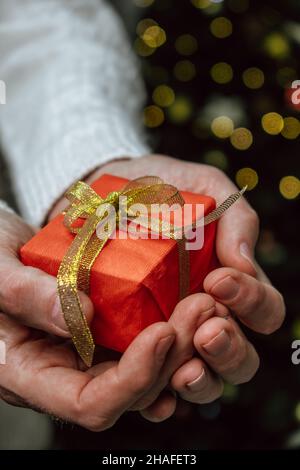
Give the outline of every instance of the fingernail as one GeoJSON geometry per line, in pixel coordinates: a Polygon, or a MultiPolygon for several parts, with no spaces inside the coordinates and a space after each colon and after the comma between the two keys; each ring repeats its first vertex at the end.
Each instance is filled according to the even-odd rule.
{"type": "Polygon", "coordinates": [[[254,259],[253,254],[250,249],[248,244],[245,242],[244,242],[240,244],[240,253],[252,266],[255,270],[255,272],[257,271],[254,259]]]}
{"type": "Polygon", "coordinates": [[[238,292],[239,288],[239,284],[230,276],[226,276],[226,277],[215,284],[210,291],[212,295],[222,300],[229,300],[235,297],[238,292]]]}
{"type": "Polygon", "coordinates": [[[209,354],[213,356],[218,356],[226,352],[229,348],[231,344],[231,340],[229,336],[225,330],[222,330],[221,332],[206,344],[202,346],[205,351],[209,354]]]}
{"type": "Polygon", "coordinates": [[[156,348],[155,352],[157,360],[159,361],[163,361],[174,340],[175,336],[176,335],[170,335],[160,340],[157,345],[156,348]]]}
{"type": "Polygon", "coordinates": [[[206,369],[203,369],[200,375],[195,379],[191,382],[186,385],[186,386],[189,390],[193,392],[197,392],[202,391],[205,387],[207,383],[207,376],[205,370],[206,369]]]}
{"type": "Polygon", "coordinates": [[[57,296],[52,313],[52,320],[54,325],[61,330],[66,333],[69,333],[69,331],[64,318],[63,313],[61,307],[60,300],[57,296]]]}

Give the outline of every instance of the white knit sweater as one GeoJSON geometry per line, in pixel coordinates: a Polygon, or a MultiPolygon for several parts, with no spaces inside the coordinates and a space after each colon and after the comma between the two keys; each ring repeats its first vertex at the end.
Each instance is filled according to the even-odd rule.
{"type": "Polygon", "coordinates": [[[131,51],[121,20],[111,7],[104,0],[0,0],[0,79],[6,83],[6,104],[0,104],[0,140],[10,171],[17,200],[23,216],[31,223],[40,224],[53,204],[75,180],[82,178],[95,168],[111,159],[125,156],[138,157],[149,151],[143,140],[139,114],[143,98],[143,88],[135,58],[131,51]]]}

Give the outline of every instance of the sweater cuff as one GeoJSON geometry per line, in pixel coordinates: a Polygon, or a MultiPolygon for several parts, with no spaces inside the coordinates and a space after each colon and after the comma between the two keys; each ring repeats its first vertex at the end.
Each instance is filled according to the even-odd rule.
{"type": "Polygon", "coordinates": [[[10,213],[13,214],[15,214],[14,210],[4,201],[2,200],[0,200],[0,209],[10,213]]]}
{"type": "Polygon", "coordinates": [[[36,226],[40,226],[53,206],[71,185],[76,181],[82,179],[100,166],[114,159],[125,157],[136,158],[147,154],[151,151],[142,139],[142,133],[138,132],[128,120],[128,116],[121,112],[107,117],[99,124],[95,124],[79,129],[74,129],[64,137],[63,142],[58,142],[46,149],[41,155],[33,167],[27,167],[22,176],[14,181],[18,202],[24,218],[36,226]]]}

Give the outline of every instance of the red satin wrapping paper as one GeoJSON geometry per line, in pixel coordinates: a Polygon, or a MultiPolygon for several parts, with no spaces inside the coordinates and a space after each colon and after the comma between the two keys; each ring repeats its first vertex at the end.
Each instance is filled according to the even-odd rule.
{"type": "MultiPolygon", "coordinates": [[[[112,349],[123,352],[139,332],[154,322],[167,320],[178,302],[179,290],[178,246],[174,240],[130,239],[113,239],[108,241],[104,248],[97,258],[92,268],[90,280],[90,296],[95,308],[95,314],[91,329],[96,344],[112,349]]],[[[63,225],[63,215],[58,215],[24,246],[20,250],[21,261],[26,265],[38,268],[56,277],[61,262],[74,237],[63,225]]],[[[189,251],[190,259],[190,293],[202,291],[204,279],[209,272],[217,267],[217,260],[215,252],[215,242],[216,222],[205,227],[203,249],[189,251]]],[[[103,198],[110,192],[122,189],[128,180],[109,175],[104,175],[92,184],[93,189],[103,198]]],[[[215,209],[215,200],[211,197],[185,192],[181,192],[185,202],[190,204],[203,203],[205,215],[215,209]]]]}

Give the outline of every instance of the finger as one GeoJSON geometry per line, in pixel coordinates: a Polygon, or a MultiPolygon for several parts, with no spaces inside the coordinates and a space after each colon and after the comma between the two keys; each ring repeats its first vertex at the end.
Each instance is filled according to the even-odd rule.
{"type": "MultiPolygon", "coordinates": [[[[57,291],[57,283],[55,277],[49,275],[38,269],[25,266],[20,262],[14,254],[7,251],[1,253],[0,276],[0,309],[25,325],[42,330],[49,333],[64,337],[70,336],[62,311],[57,291]]],[[[79,296],[86,319],[90,323],[93,317],[93,305],[88,296],[81,292],[79,296]]]]}
{"type": "MultiPolygon", "coordinates": [[[[254,251],[258,236],[259,230],[259,220],[257,215],[244,196],[225,212],[218,222],[216,244],[217,256],[223,266],[229,266],[253,276],[257,275],[257,268],[254,259],[254,251]]],[[[229,195],[239,190],[223,172],[217,169],[210,168],[210,175],[208,184],[205,192],[209,195],[215,195],[215,196],[218,204],[222,203],[229,195]],[[217,187],[219,194],[215,194],[217,187]]]]}
{"type": "Polygon", "coordinates": [[[163,391],[152,405],[151,405],[146,409],[139,412],[146,420],[156,423],[164,421],[172,416],[176,410],[177,401],[175,396],[172,392],[168,391],[163,391]]]}
{"type": "Polygon", "coordinates": [[[204,290],[220,302],[230,308],[244,324],[253,330],[261,333],[268,334],[272,333],[282,325],[285,315],[285,309],[283,297],[272,285],[259,281],[248,275],[231,268],[220,268],[210,273],[206,278],[204,282],[204,290]]]}
{"type": "Polygon", "coordinates": [[[178,304],[169,320],[169,324],[172,326],[176,333],[176,340],[168,356],[167,360],[155,385],[145,396],[134,405],[133,409],[138,410],[144,410],[155,401],[163,389],[167,386],[172,375],[181,365],[192,358],[194,352],[193,339],[195,332],[199,326],[214,314],[215,310],[215,301],[209,296],[205,294],[194,294],[184,299],[178,304]]]}
{"type": "Polygon", "coordinates": [[[214,372],[218,374],[228,382],[235,384],[243,383],[249,381],[255,374],[259,366],[259,358],[255,350],[242,333],[233,319],[227,319],[215,317],[210,319],[197,330],[194,339],[194,345],[201,357],[210,367],[214,372]]]}
{"type": "Polygon", "coordinates": [[[109,368],[103,365],[104,370],[93,370],[89,373],[62,366],[62,357],[65,365],[65,358],[70,352],[67,347],[47,344],[47,349],[44,341],[27,342],[15,343],[16,336],[20,340],[20,331],[29,330],[20,326],[3,315],[0,321],[0,337],[7,343],[7,363],[3,367],[0,379],[0,385],[20,396],[28,403],[51,414],[72,422],[79,424],[93,431],[100,431],[112,426],[119,417],[125,411],[152,386],[157,379],[169,349],[175,337],[173,328],[166,322],[156,323],[144,330],[131,344],[118,363],[112,362],[109,368]],[[99,374],[94,377],[95,372],[99,374]]]}
{"type": "Polygon", "coordinates": [[[223,382],[217,375],[213,375],[209,369],[208,369],[203,360],[195,357],[179,368],[172,377],[171,384],[172,388],[185,400],[191,402],[201,404],[209,403],[215,400],[221,396],[223,392],[223,382]]]}

